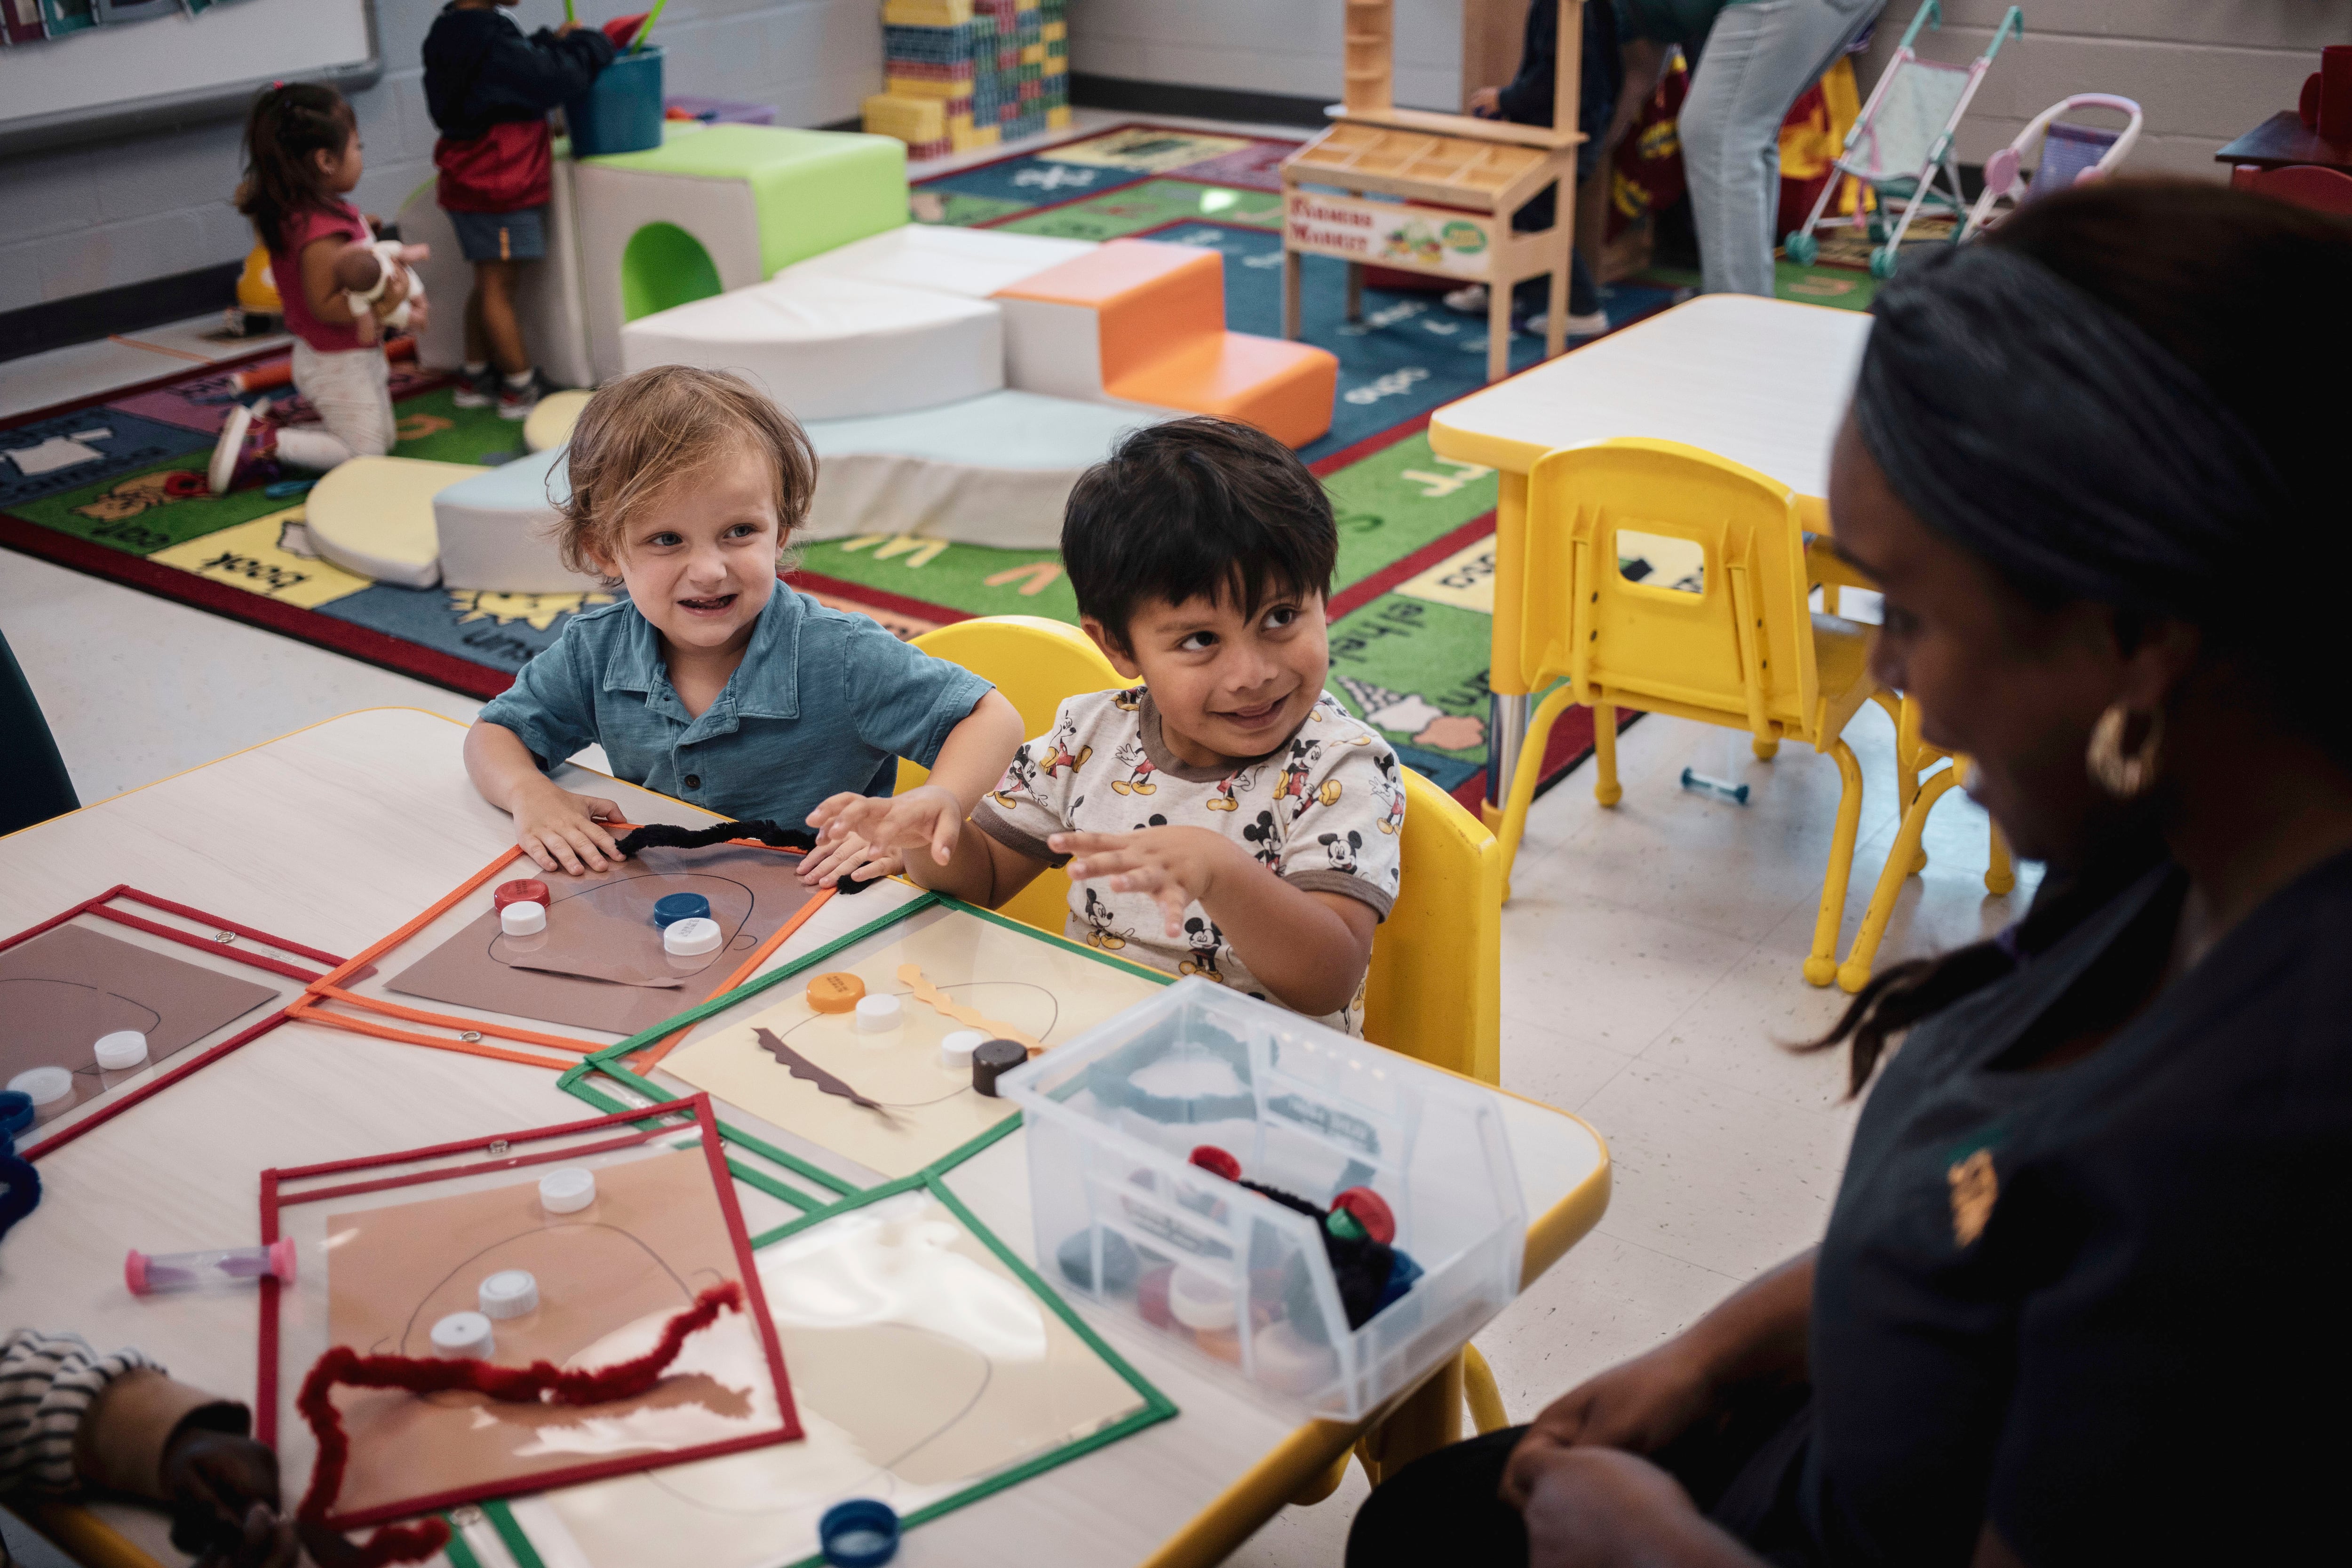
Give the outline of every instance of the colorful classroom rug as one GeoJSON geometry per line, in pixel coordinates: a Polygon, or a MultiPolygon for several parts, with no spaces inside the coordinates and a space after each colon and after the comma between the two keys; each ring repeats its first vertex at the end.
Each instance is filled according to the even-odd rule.
{"type": "MultiPolygon", "coordinates": [[[[297,637],[475,696],[493,696],[597,594],[534,595],[390,586],[339,571],[309,549],[299,496],[207,495],[201,476],[213,437],[238,390],[234,376],[283,362],[283,352],[188,373],[0,423],[0,543],[297,637]]],[[[1337,353],[1342,364],[1333,431],[1303,453],[1331,488],[1343,540],[1332,607],[1333,689],[1440,784],[1472,801],[1484,784],[1495,479],[1490,470],[1435,458],[1423,433],[1430,412],[1482,384],[1484,320],[1447,312],[1434,293],[1367,288],[1361,322],[1341,320],[1341,264],[1308,258],[1305,338],[1337,353]]],[[[1035,153],[1019,153],[920,183],[909,202],[917,220],[1091,238],[1145,236],[1215,247],[1225,257],[1229,324],[1238,331],[1279,333],[1279,163],[1296,142],[1130,125],[1035,153]]],[[[1075,605],[1055,554],[878,535],[809,546],[793,580],[831,603],[863,609],[906,636],[968,616],[1016,612],[1075,619],[1075,605]]],[[[488,410],[457,410],[443,381],[407,371],[394,379],[401,456],[482,463],[518,454],[520,430],[488,410]]],[[[1606,302],[1613,328],[1673,304],[1688,283],[1662,274],[1612,288],[1606,302]]],[[[1547,780],[1585,754],[1591,736],[1572,717],[1556,730],[1547,780]]],[[[1809,279],[1852,282],[1852,268],[1813,268],[1783,279],[1784,293],[1804,299],[1809,279]]],[[[1513,366],[1536,362],[1540,341],[1517,334],[1513,366]]]]}

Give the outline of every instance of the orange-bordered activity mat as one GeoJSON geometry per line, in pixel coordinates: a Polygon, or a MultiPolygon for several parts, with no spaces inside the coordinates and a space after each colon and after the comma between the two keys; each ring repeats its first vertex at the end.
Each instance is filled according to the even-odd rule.
{"type": "Polygon", "coordinates": [[[1017,1117],[1011,1101],[978,1093],[968,1065],[947,1066],[940,1050],[949,1035],[967,1031],[1047,1050],[1157,993],[1171,977],[941,895],[925,894],[887,917],[635,1038],[600,1051],[562,1079],[563,1087],[606,1109],[706,1090],[720,1105],[730,1142],[770,1153],[774,1147],[861,1187],[956,1163],[1010,1130],[1017,1117]],[[896,999],[891,1021],[879,1030],[861,1026],[856,1010],[828,1011],[846,993],[896,999]]]}
{"type": "Polygon", "coordinates": [[[705,1568],[755,1568],[820,1563],[816,1524],[826,1507],[855,1497],[886,1501],[908,1529],[1175,1415],[1176,1407],[1108,1346],[966,1208],[940,1177],[928,1175],[891,1184],[757,1238],[755,1256],[765,1296],[791,1364],[805,1441],[560,1489],[502,1505],[502,1511],[541,1563],[616,1568],[677,1560],[705,1568]]]}
{"type": "Polygon", "coordinates": [[[606,869],[576,876],[542,872],[521,852],[509,849],[445,899],[314,984],[291,1010],[295,1017],[385,1038],[563,1069],[587,1052],[644,1029],[743,982],[835,892],[800,882],[801,852],[744,840],[692,847],[647,847],[606,869]],[[681,894],[718,927],[715,946],[685,954],[671,951],[654,906],[681,894]],[[543,929],[520,934],[502,929],[499,889],[531,882],[545,889],[543,929]]]}
{"type": "Polygon", "coordinates": [[[289,1496],[300,1496],[303,1518],[341,1531],[467,1502],[749,1450],[801,1436],[782,1351],[705,1098],[696,1097],[648,1116],[610,1117],[436,1148],[262,1173],[262,1239],[294,1243],[296,1280],[262,1289],[257,1432],[278,1449],[289,1496]]]}
{"type": "Polygon", "coordinates": [[[35,1099],[36,1121],[15,1135],[19,1149],[34,1160],[283,1023],[306,985],[343,963],[336,956],[125,886],[121,884],[0,943],[0,1083],[19,1082],[35,1099]],[[105,1063],[97,1054],[100,1040],[111,1039],[105,1063]]]}

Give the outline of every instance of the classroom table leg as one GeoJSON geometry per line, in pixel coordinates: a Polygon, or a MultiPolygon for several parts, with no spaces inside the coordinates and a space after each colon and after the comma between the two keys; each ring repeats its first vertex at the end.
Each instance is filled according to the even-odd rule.
{"type": "Polygon", "coordinates": [[[1517,764],[1532,707],[1531,698],[1526,693],[1491,692],[1487,729],[1488,756],[1484,813],[1491,826],[1500,821],[1503,803],[1517,764]]]}
{"type": "Polygon", "coordinates": [[[1488,680],[1490,692],[1487,733],[1488,762],[1483,816],[1490,828],[1499,830],[1503,808],[1528,725],[1532,704],[1521,669],[1522,606],[1527,551],[1525,527],[1528,477],[1505,470],[1498,474],[1493,610],[1488,680]]]}
{"type": "Polygon", "coordinates": [[[1367,1433],[1357,1447],[1373,1486],[1377,1486],[1412,1461],[1462,1439],[1465,1407],[1464,1357],[1458,1352],[1367,1433]]]}
{"type": "Polygon", "coordinates": [[[1345,320],[1351,323],[1360,323],[1363,318],[1363,287],[1364,268],[1362,264],[1351,261],[1345,263],[1346,289],[1345,320]]]}
{"type": "Polygon", "coordinates": [[[1490,384],[1503,380],[1508,374],[1511,333],[1512,281],[1496,276],[1489,283],[1487,361],[1486,380],[1490,384]]]}
{"type": "Polygon", "coordinates": [[[1282,331],[1285,340],[1297,340],[1301,333],[1302,291],[1302,253],[1286,247],[1283,261],[1282,331]]]}

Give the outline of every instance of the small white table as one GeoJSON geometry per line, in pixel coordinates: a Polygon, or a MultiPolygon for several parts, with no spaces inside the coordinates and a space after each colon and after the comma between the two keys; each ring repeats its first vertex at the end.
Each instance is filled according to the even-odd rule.
{"type": "MultiPolygon", "coordinates": [[[[256,1383],[256,1304],[240,1292],[134,1299],[121,1286],[123,1251],[250,1243],[258,1234],[258,1171],[574,1121],[593,1113],[541,1069],[297,1023],[282,1026],[43,1158],[44,1203],[0,1245],[0,1310],[11,1323],[75,1330],[103,1349],[129,1343],[152,1352],[184,1380],[249,1402],[256,1383]]],[[[417,913],[512,842],[508,817],[481,801],[464,776],[459,724],[416,710],[385,709],[346,715],[0,840],[0,935],[25,928],[120,881],[331,952],[350,953],[417,913]]],[[[1345,1452],[1358,1427],[1294,1421],[1194,1369],[1113,1316],[1092,1320],[1182,1414],[908,1533],[899,1559],[911,1566],[1214,1563],[1345,1452]]],[[[1532,1279],[1591,1229],[1608,1201],[1608,1152],[1583,1121],[1497,1090],[1531,1221],[1526,1278],[1532,1279]]],[[[1010,1247],[1031,1252],[1027,1162],[1017,1132],[957,1169],[954,1188],[1010,1247]]],[[[102,1504],[92,1562],[179,1564],[158,1513],[102,1504]]],[[[783,963],[862,924],[914,891],[894,883],[822,908],[772,962],[783,963]]],[[[564,782],[615,799],[635,821],[709,821],[695,808],[575,768],[564,782]]],[[[759,1212],[746,1192],[747,1220],[759,1229],[784,1216],[759,1212]]],[[[468,1534],[488,1563],[503,1568],[502,1552],[468,1534]]],[[[675,1562],[694,1563],[693,1542],[680,1542],[675,1562]]]]}
{"type": "Polygon", "coordinates": [[[1826,532],[1829,453],[1852,391],[1871,322],[1862,312],[1739,295],[1707,294],[1441,408],[1431,418],[1429,439],[1438,456],[1499,470],[1486,801],[1493,820],[1514,772],[1530,707],[1529,680],[1522,661],[1520,614],[1528,474],[1550,450],[1604,439],[1643,437],[1684,442],[1779,479],[1795,492],[1809,531],[1826,532]]]}

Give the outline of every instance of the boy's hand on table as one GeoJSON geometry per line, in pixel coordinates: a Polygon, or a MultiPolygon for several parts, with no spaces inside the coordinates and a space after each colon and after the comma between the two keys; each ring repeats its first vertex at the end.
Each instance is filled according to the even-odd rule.
{"type": "Polygon", "coordinates": [[[830,797],[809,815],[807,823],[819,829],[821,848],[846,837],[860,837],[879,849],[903,855],[927,852],[938,865],[949,865],[962,830],[966,812],[958,797],[946,787],[927,784],[887,799],[845,793],[830,797]]]}
{"type": "Polygon", "coordinates": [[[249,1437],[187,1424],[170,1438],[161,1467],[162,1489],[173,1515],[171,1536],[173,1545],[196,1556],[201,1568],[292,1568],[299,1557],[291,1517],[278,1514],[280,1493],[277,1457],[271,1449],[249,1437]]]}
{"type": "Polygon", "coordinates": [[[904,868],[900,852],[874,843],[853,832],[829,839],[822,839],[804,859],[799,878],[806,886],[833,887],[845,876],[860,883],[899,873],[904,868]]]}
{"type": "Polygon", "coordinates": [[[603,870],[623,859],[614,839],[599,820],[618,821],[624,816],[617,803],[606,798],[574,795],[541,778],[524,786],[512,807],[517,844],[544,870],[581,875],[586,869],[603,870]]]}
{"type": "Polygon", "coordinates": [[[1194,902],[1208,900],[1220,876],[1249,864],[1231,840],[1209,829],[1191,826],[1158,826],[1129,833],[1066,832],[1050,835],[1047,843],[1054,852],[1074,856],[1066,869],[1072,881],[1108,879],[1112,891],[1148,893],[1162,911],[1168,938],[1182,939],[1185,910],[1194,902]]]}

